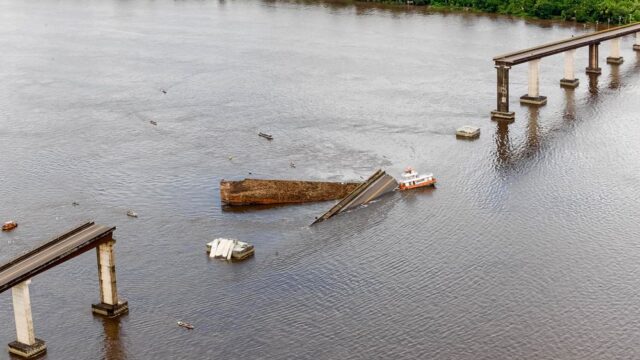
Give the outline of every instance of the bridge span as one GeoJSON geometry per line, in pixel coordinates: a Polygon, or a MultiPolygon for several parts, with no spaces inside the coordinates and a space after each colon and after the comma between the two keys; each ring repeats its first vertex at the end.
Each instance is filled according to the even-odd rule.
{"type": "Polygon", "coordinates": [[[497,72],[497,108],[491,114],[493,120],[505,120],[511,122],[515,119],[515,113],[509,111],[509,71],[511,67],[525,62],[529,63],[528,86],[528,93],[520,98],[520,103],[534,105],[544,105],[547,101],[546,97],[539,94],[539,65],[542,58],[564,52],[564,78],[560,80],[560,86],[567,88],[576,88],[579,84],[579,80],[575,78],[574,66],[576,49],[583,47],[588,47],[589,59],[586,73],[598,76],[601,72],[599,65],[599,44],[604,41],[610,41],[611,46],[610,55],[607,59],[607,63],[616,65],[624,63],[620,51],[620,39],[624,36],[635,34],[636,38],[633,49],[640,52],[640,22],[570,38],[510,53],[497,56],[493,58],[497,72]]]}
{"type": "Polygon", "coordinates": [[[29,285],[33,277],[45,271],[94,248],[97,253],[98,272],[100,287],[100,303],[92,305],[93,312],[104,316],[116,316],[128,312],[128,303],[118,298],[116,282],[114,250],[115,240],[112,235],[116,228],[87,222],[23,254],[0,266],[0,293],[12,288],[13,305],[16,328],[17,340],[9,344],[9,352],[25,358],[33,358],[46,352],[46,345],[44,341],[36,338],[33,324],[29,291],[29,285]]]}

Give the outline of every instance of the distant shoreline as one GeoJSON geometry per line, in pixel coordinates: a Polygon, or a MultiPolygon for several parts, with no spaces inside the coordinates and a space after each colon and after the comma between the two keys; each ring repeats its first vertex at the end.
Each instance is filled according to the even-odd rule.
{"type": "MultiPolygon", "coordinates": [[[[524,0],[507,0],[499,5],[490,5],[491,0],[487,0],[484,7],[457,5],[468,1],[462,0],[339,0],[319,0],[324,3],[351,5],[377,4],[394,8],[405,8],[409,7],[418,9],[422,8],[427,10],[439,12],[455,12],[505,16],[529,20],[556,21],[567,23],[574,23],[616,26],[640,21],[640,6],[636,9],[624,9],[621,0],[612,0],[608,5],[604,5],[599,1],[588,0],[577,6],[561,9],[559,0],[537,0],[532,8],[526,10],[520,3],[524,0]],[[592,3],[591,7],[583,3],[592,3]]],[[[314,0],[303,2],[315,2],[314,0]]]]}

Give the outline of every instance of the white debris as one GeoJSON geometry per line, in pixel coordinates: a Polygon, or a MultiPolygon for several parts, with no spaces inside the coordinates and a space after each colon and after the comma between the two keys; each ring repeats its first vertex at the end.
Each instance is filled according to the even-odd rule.
{"type": "Polygon", "coordinates": [[[470,138],[479,136],[480,134],[480,128],[473,126],[466,125],[461,127],[456,130],[456,135],[458,136],[470,138]]]}
{"type": "Polygon", "coordinates": [[[238,260],[243,259],[253,254],[254,250],[253,246],[247,243],[232,239],[218,238],[206,244],[210,259],[211,258],[219,258],[229,260],[234,259],[238,260]]]}

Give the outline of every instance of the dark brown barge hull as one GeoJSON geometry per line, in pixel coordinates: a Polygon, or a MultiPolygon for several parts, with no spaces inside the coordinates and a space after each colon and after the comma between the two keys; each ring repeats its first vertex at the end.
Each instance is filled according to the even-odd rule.
{"type": "Polygon", "coordinates": [[[312,181],[280,180],[250,179],[246,179],[241,181],[230,181],[222,180],[220,183],[220,190],[221,200],[223,204],[232,206],[251,205],[278,204],[290,204],[333,200],[340,199],[344,197],[355,189],[361,183],[355,182],[334,182],[312,181]]]}

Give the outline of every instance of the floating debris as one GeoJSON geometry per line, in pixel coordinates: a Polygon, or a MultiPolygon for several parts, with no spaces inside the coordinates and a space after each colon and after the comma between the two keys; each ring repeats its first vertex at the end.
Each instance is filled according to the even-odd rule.
{"type": "Polygon", "coordinates": [[[281,180],[249,179],[245,179],[240,181],[231,181],[221,180],[220,185],[220,195],[222,203],[230,206],[247,205],[281,204],[290,203],[301,203],[321,201],[335,200],[343,198],[356,188],[361,183],[357,182],[333,182],[311,181],[281,180]]]}
{"type": "Polygon", "coordinates": [[[273,136],[272,135],[260,132],[259,131],[259,136],[264,138],[270,141],[273,140],[273,136]]]}
{"type": "Polygon", "coordinates": [[[2,227],[2,231],[10,231],[14,229],[18,226],[17,222],[16,222],[12,220],[4,223],[2,227]]]}
{"type": "Polygon", "coordinates": [[[168,92],[164,89],[161,89],[161,91],[164,95],[165,94],[168,92]]]}
{"type": "Polygon", "coordinates": [[[480,129],[481,128],[468,125],[466,125],[461,127],[456,130],[456,135],[457,137],[470,138],[474,138],[479,137],[480,133],[480,129]]]}
{"type": "Polygon", "coordinates": [[[78,202],[74,201],[73,203],[72,201],[72,206],[79,206],[80,204],[78,202]]]}
{"type": "Polygon", "coordinates": [[[182,321],[178,321],[177,324],[178,326],[183,327],[187,329],[192,330],[194,329],[194,326],[186,322],[182,321]]]}
{"type": "Polygon", "coordinates": [[[228,159],[229,161],[233,160],[233,156],[229,156],[228,159]]]}
{"type": "Polygon", "coordinates": [[[126,215],[130,217],[137,218],[138,216],[138,214],[132,210],[128,210],[126,214],[126,215]]]}
{"type": "Polygon", "coordinates": [[[290,162],[289,166],[292,168],[296,168],[296,167],[295,163],[291,162],[290,162]]]}
{"type": "Polygon", "coordinates": [[[153,120],[151,120],[150,123],[151,124],[155,126],[157,126],[157,122],[153,120]]]}
{"type": "Polygon", "coordinates": [[[431,173],[427,174],[420,175],[410,166],[404,169],[402,176],[403,179],[399,182],[399,190],[408,190],[422,187],[433,186],[436,184],[436,180],[431,173]]]}
{"type": "Polygon", "coordinates": [[[208,253],[210,258],[219,258],[229,260],[243,260],[253,255],[255,251],[253,245],[233,239],[218,238],[206,244],[208,253]]]}

